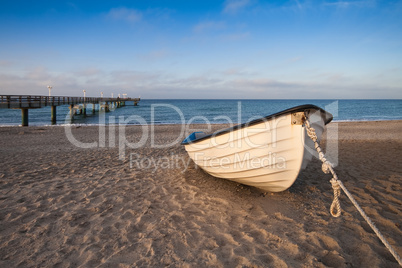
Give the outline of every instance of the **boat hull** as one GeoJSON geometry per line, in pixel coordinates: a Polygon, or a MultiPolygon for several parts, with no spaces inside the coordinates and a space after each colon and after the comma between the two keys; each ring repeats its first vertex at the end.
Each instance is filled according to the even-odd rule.
{"type": "Polygon", "coordinates": [[[331,120],[332,116],[316,106],[303,106],[274,116],[270,116],[200,138],[196,138],[191,141],[185,140],[183,144],[191,159],[201,168],[213,176],[226,179],[272,192],[277,192],[286,190],[294,183],[301,169],[305,168],[312,158],[315,151],[313,143],[308,138],[304,124],[295,120],[303,115],[305,111],[309,111],[309,119],[316,132],[319,140],[324,130],[325,124],[331,120]]]}

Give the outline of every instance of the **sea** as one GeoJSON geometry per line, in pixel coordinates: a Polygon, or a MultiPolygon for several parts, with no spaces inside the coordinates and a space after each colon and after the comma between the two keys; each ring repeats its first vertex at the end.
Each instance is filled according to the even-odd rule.
{"type": "MultiPolygon", "coordinates": [[[[135,107],[132,102],[126,102],[126,106],[118,108],[112,108],[109,113],[98,113],[99,106],[95,107],[95,114],[92,113],[92,104],[87,104],[87,115],[75,115],[72,122],[69,116],[69,105],[57,106],[57,118],[56,125],[74,124],[79,125],[136,124],[142,125],[147,124],[214,124],[227,123],[232,124],[243,123],[303,104],[311,104],[321,107],[334,115],[334,121],[366,121],[389,120],[402,120],[402,99],[372,99],[368,100],[360,99],[321,100],[315,99],[310,100],[280,99],[273,100],[249,99],[245,100],[225,99],[142,99],[135,107]]],[[[51,126],[51,111],[49,106],[41,109],[29,109],[29,126],[51,126]]],[[[0,109],[0,126],[21,126],[21,111],[17,109],[0,109]]]]}

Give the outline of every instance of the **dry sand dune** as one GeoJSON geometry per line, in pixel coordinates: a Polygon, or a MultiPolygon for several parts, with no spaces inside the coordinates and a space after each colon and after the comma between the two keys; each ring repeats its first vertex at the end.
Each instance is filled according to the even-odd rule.
{"type": "MultiPolygon", "coordinates": [[[[68,141],[63,127],[2,127],[0,133],[0,267],[134,267],[321,267],[399,267],[397,263],[345,196],[341,195],[342,217],[334,218],[328,213],[333,194],[328,175],[323,174],[318,160],[313,161],[289,190],[279,193],[266,193],[254,188],[212,177],[198,168],[189,160],[183,147],[177,143],[169,148],[152,148],[150,138],[145,146],[135,149],[127,148],[124,160],[119,160],[118,140],[106,130],[106,147],[112,139],[116,146],[101,148],[78,148],[68,141]]],[[[381,122],[331,123],[330,127],[338,130],[338,176],[400,255],[402,255],[402,193],[401,189],[402,167],[400,158],[402,154],[402,121],[381,122]]],[[[155,144],[162,145],[175,141],[180,133],[180,126],[167,125],[155,127],[155,144]]],[[[74,136],[81,142],[99,141],[98,127],[73,127],[74,136]]],[[[137,126],[128,126],[125,135],[132,142],[141,140],[141,129],[137,126]]],[[[323,141],[323,145],[330,144],[330,139],[323,141]]]]}

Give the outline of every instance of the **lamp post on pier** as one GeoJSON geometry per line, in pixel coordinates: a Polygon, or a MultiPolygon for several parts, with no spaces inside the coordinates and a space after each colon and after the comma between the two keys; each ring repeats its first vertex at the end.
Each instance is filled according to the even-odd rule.
{"type": "Polygon", "coordinates": [[[52,86],[48,85],[47,87],[49,91],[49,98],[51,96],[51,92],[52,86]]]}
{"type": "Polygon", "coordinates": [[[83,90],[84,96],[83,111],[84,118],[86,115],[86,90],[83,90]]]}

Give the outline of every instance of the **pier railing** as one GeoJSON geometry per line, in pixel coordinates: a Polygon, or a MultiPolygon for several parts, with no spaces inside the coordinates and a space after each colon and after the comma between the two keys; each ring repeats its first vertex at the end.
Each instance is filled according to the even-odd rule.
{"type": "Polygon", "coordinates": [[[46,96],[24,95],[0,95],[0,109],[18,109],[25,108],[29,109],[40,108],[46,106],[53,106],[68,105],[77,104],[94,103],[105,102],[132,101],[137,102],[141,99],[137,98],[108,98],[86,97],[77,97],[55,96],[46,96]]]}

